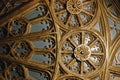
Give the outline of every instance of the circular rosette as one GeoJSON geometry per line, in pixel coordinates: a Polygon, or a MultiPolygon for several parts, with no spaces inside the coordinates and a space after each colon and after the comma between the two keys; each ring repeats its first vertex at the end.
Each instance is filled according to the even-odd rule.
{"type": "Polygon", "coordinates": [[[63,68],[63,69],[69,73],[70,73],[80,76],[80,75],[82,76],[86,75],[91,76],[89,75],[98,74],[96,73],[100,71],[99,70],[103,67],[105,60],[106,54],[105,47],[103,41],[100,36],[96,33],[94,33],[90,31],[84,30],[80,30],[82,31],[75,31],[77,32],[71,31],[67,34],[65,35],[61,41],[60,46],[60,53],[59,57],[61,59],[59,60],[61,65],[63,68]]]}
{"type": "Polygon", "coordinates": [[[53,0],[52,5],[52,10],[54,11],[52,11],[54,15],[56,20],[54,21],[57,21],[59,25],[67,29],[73,28],[76,27],[81,27],[86,26],[93,21],[94,18],[97,11],[97,7],[96,0],[53,0]]]}

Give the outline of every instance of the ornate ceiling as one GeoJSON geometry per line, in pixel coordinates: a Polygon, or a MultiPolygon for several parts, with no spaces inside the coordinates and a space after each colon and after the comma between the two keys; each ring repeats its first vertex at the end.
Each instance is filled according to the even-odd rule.
{"type": "Polygon", "coordinates": [[[0,0],[0,80],[120,80],[120,11],[119,2],[116,0],[59,0],[0,0]]]}

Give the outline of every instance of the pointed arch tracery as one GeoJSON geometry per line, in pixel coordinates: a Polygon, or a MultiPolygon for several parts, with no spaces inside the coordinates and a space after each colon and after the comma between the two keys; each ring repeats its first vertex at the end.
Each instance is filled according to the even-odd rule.
{"type": "Polygon", "coordinates": [[[16,79],[21,80],[21,79],[28,80],[40,80],[38,79],[47,80],[104,80],[120,80],[120,52],[119,48],[120,44],[120,21],[119,14],[120,12],[119,7],[115,6],[116,2],[112,0],[34,0],[36,1],[30,0],[1,0],[0,3],[1,4],[0,9],[0,19],[1,17],[0,24],[1,22],[0,31],[0,79],[5,80],[12,80],[16,79]],[[20,7],[20,11],[16,10],[20,7]]]}

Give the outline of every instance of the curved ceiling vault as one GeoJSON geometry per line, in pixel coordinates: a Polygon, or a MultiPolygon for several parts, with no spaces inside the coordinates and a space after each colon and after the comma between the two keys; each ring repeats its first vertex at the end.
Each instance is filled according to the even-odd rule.
{"type": "Polygon", "coordinates": [[[119,4],[120,6],[119,0],[61,0],[0,0],[0,80],[120,80],[120,9],[119,4]]]}

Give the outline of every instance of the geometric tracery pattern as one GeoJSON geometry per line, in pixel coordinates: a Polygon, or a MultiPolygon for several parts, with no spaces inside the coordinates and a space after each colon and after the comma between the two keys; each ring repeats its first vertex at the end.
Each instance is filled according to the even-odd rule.
{"type": "MultiPolygon", "coordinates": [[[[111,0],[105,0],[105,4],[107,8],[107,10],[110,12],[108,13],[116,17],[120,17],[120,13],[119,15],[120,12],[118,8],[115,6],[119,4],[115,4],[115,2],[111,0]]],[[[115,1],[118,2],[118,0],[115,1]]]]}
{"type": "Polygon", "coordinates": [[[119,39],[120,29],[120,17],[119,13],[120,13],[119,7],[118,4],[119,6],[119,1],[117,0],[116,1],[110,0],[105,0],[105,7],[107,14],[108,23],[109,27],[108,25],[110,31],[109,32],[110,36],[109,36],[111,40],[110,43],[112,44],[109,46],[113,48],[109,49],[111,55],[109,60],[110,60],[108,68],[109,68],[107,74],[106,72],[106,76],[107,76],[109,77],[105,79],[115,80],[119,80],[120,78],[120,74],[119,70],[120,72],[119,68],[120,70],[119,63],[119,57],[120,59],[119,54],[119,46],[120,46],[119,42],[120,38],[119,39]]]}
{"type": "Polygon", "coordinates": [[[32,51],[32,49],[30,45],[27,41],[22,41],[20,42],[16,42],[13,46],[13,54],[11,54],[15,57],[21,58],[25,58],[29,56],[32,51]]]}
{"type": "Polygon", "coordinates": [[[119,8],[115,5],[115,1],[109,0],[51,0],[33,0],[34,4],[28,2],[32,2],[32,0],[0,0],[0,16],[1,20],[5,16],[10,15],[10,19],[6,21],[4,21],[4,25],[0,26],[0,80],[110,80],[120,80],[120,53],[119,48],[120,36],[119,38],[120,30],[120,17],[119,12],[120,14],[119,8]],[[18,8],[23,8],[29,4],[33,4],[28,7],[29,9],[25,8],[23,12],[19,13],[17,11],[18,8]],[[13,16],[11,14],[15,12],[19,15],[13,16]],[[95,31],[94,27],[97,29],[95,31]]]}
{"type": "Polygon", "coordinates": [[[106,56],[105,47],[102,41],[101,40],[101,39],[91,32],[87,31],[75,31],[77,32],[73,32],[66,34],[68,36],[63,37],[63,39],[61,43],[60,52],[60,58],[61,56],[60,64],[65,70],[69,72],[73,72],[78,75],[80,76],[81,74],[82,76],[89,75],[90,77],[90,74],[95,72],[96,74],[98,70],[100,67],[101,69],[104,64],[105,58],[106,56]]]}
{"type": "Polygon", "coordinates": [[[105,0],[105,6],[107,9],[106,10],[108,14],[107,13],[108,19],[108,20],[110,31],[111,40],[114,40],[120,33],[120,11],[118,7],[116,6],[119,5],[118,0],[114,1],[110,0],[105,0]]]}
{"type": "Polygon", "coordinates": [[[109,73],[107,73],[109,77],[110,76],[111,77],[106,79],[115,80],[119,80],[120,78],[120,71],[119,73],[120,65],[120,49],[118,45],[116,52],[115,50],[113,54],[112,53],[113,57],[111,59],[109,66],[109,73]]]}
{"type": "Polygon", "coordinates": [[[70,28],[79,27],[83,27],[90,23],[94,18],[97,11],[97,5],[96,0],[52,0],[52,7],[53,13],[55,17],[56,20],[57,18],[56,22],[57,20],[59,25],[59,22],[61,26],[68,29],[70,28]]]}
{"type": "Polygon", "coordinates": [[[114,40],[117,36],[118,35],[120,34],[120,21],[119,20],[117,21],[114,19],[110,17],[108,17],[108,20],[110,28],[111,40],[114,40]]]}
{"type": "Polygon", "coordinates": [[[26,23],[23,19],[19,19],[19,18],[15,20],[11,20],[13,21],[9,22],[9,26],[8,24],[9,28],[10,32],[9,30],[10,34],[10,35],[15,36],[23,35],[26,31],[27,29],[27,21],[26,23]]]}
{"type": "MultiPolygon", "coordinates": [[[[33,9],[26,13],[25,12],[25,16],[23,16],[17,17],[8,21],[7,25],[6,25],[0,29],[0,37],[1,39],[6,38],[7,41],[8,39],[8,42],[4,40],[0,47],[0,54],[3,55],[4,53],[5,57],[3,58],[8,57],[10,58],[10,62],[5,62],[5,71],[1,72],[1,80],[5,80],[3,79],[9,80],[7,79],[16,80],[39,80],[37,79],[44,80],[51,80],[52,76],[53,76],[55,63],[56,51],[56,44],[55,46],[56,40],[56,35],[53,21],[47,5],[45,2],[41,0],[38,6],[37,4],[33,9]],[[14,38],[13,40],[9,40],[10,38],[14,38]],[[13,58],[13,62],[11,61],[13,58]],[[14,60],[16,61],[14,64],[14,60]],[[39,69],[39,71],[37,70],[35,69],[39,69]],[[27,62],[24,64],[22,63],[27,62]],[[34,39],[33,37],[34,35],[34,39]],[[21,64],[18,64],[19,63],[21,64]],[[31,66],[33,67],[30,67],[31,66]]],[[[4,67],[4,65],[1,65],[1,67],[4,67]]]]}
{"type": "Polygon", "coordinates": [[[120,48],[119,48],[115,55],[114,61],[113,62],[114,66],[120,66],[120,48]]]}
{"type": "Polygon", "coordinates": [[[7,13],[9,13],[18,8],[19,8],[29,2],[31,1],[29,0],[20,0],[22,1],[18,0],[14,1],[16,0],[1,0],[0,3],[0,17],[7,15],[7,13]]]}

